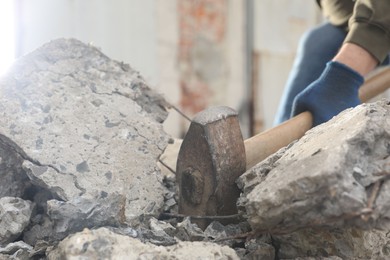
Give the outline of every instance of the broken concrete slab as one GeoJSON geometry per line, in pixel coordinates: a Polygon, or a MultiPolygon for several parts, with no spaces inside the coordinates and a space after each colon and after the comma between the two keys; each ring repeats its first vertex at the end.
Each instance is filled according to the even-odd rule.
{"type": "MultiPolygon", "coordinates": [[[[112,253],[110,245],[119,250],[114,253],[127,255],[129,249],[132,253],[134,248],[121,250],[131,242],[143,250],[152,251],[151,255],[185,258],[193,257],[219,259],[239,259],[234,250],[244,255],[248,254],[239,238],[232,241],[225,236],[234,236],[243,231],[241,227],[215,225],[206,238],[204,232],[187,219],[180,223],[175,217],[165,222],[157,219],[161,212],[177,213],[175,176],[171,173],[165,174],[161,173],[157,162],[168,143],[174,141],[163,132],[161,123],[166,117],[165,102],[160,96],[147,87],[141,76],[127,65],[111,60],[95,48],[75,40],[60,39],[49,43],[18,61],[8,75],[0,80],[0,94],[4,100],[0,105],[0,177],[7,180],[7,184],[0,183],[0,198],[10,194],[33,201],[34,207],[29,223],[17,237],[18,242],[6,245],[5,250],[0,252],[0,258],[45,258],[57,243],[66,237],[87,228],[94,229],[103,227],[113,233],[116,238],[105,240],[108,234],[101,234],[91,242],[82,245],[81,254],[103,255],[112,253]],[[117,236],[125,237],[126,243],[116,246],[117,236]],[[223,246],[212,242],[223,237],[228,239],[223,246]],[[33,249],[15,246],[20,242],[33,247],[33,249]],[[216,234],[223,227],[223,236],[216,234]],[[207,241],[189,242],[202,239],[207,241]]],[[[73,254],[67,249],[56,248],[56,253],[73,254]]]]}
{"type": "Polygon", "coordinates": [[[169,137],[163,130],[161,123],[167,118],[166,103],[161,96],[151,90],[145,83],[142,77],[128,65],[110,59],[96,48],[73,39],[59,39],[48,43],[17,61],[10,71],[0,82],[0,95],[2,99],[0,106],[0,150],[6,152],[0,154],[2,164],[6,160],[14,162],[6,172],[0,169],[1,177],[13,171],[27,179],[33,184],[51,192],[57,202],[51,205],[71,203],[70,207],[82,207],[84,203],[74,203],[78,200],[88,201],[97,206],[89,205],[92,211],[97,208],[104,225],[104,215],[109,217],[119,209],[106,207],[104,212],[97,204],[112,196],[121,196],[124,202],[121,209],[122,223],[136,226],[141,215],[158,215],[162,209],[166,190],[162,182],[162,175],[157,165],[158,158],[168,143],[169,137]],[[11,154],[12,158],[8,159],[4,157],[5,153],[11,154]]]}
{"type": "Polygon", "coordinates": [[[239,259],[234,250],[226,246],[220,246],[216,244],[204,242],[180,242],[176,245],[166,247],[153,245],[149,243],[145,244],[138,240],[131,237],[116,234],[105,228],[100,228],[95,230],[90,230],[86,229],[81,232],[72,235],[61,241],[57,247],[48,254],[48,259],[95,259],[99,258],[110,259],[196,259],[239,259]]]}
{"type": "Polygon", "coordinates": [[[33,202],[25,200],[15,197],[2,197],[0,200],[0,246],[5,245],[12,242],[20,236],[29,223],[30,219],[33,209],[33,202]]]}
{"type": "Polygon", "coordinates": [[[388,101],[383,100],[375,103],[361,105],[351,110],[347,110],[328,122],[312,129],[305,136],[295,143],[273,155],[244,174],[239,180],[239,184],[243,191],[239,204],[246,215],[253,229],[279,233],[289,232],[299,228],[318,226],[342,227],[347,226],[356,226],[367,229],[376,228],[389,229],[390,203],[389,191],[390,185],[388,178],[390,170],[390,106],[388,101]]]}

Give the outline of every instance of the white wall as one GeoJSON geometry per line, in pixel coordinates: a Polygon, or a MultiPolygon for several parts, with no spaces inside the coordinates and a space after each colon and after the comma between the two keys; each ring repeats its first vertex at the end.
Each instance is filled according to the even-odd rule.
{"type": "Polygon", "coordinates": [[[151,86],[157,84],[156,42],[156,0],[45,0],[17,0],[18,15],[20,22],[18,34],[19,42],[17,49],[17,55],[23,55],[32,51],[43,44],[53,39],[64,37],[66,38],[73,37],[85,42],[92,43],[98,47],[111,58],[129,63],[133,68],[141,72],[151,86]]]}
{"type": "Polygon", "coordinates": [[[246,41],[245,6],[244,1],[228,0],[228,16],[227,35],[226,54],[228,66],[228,84],[225,104],[226,104],[238,110],[246,95],[246,65],[246,55],[245,57],[246,49],[245,39],[246,41]]]}
{"type": "Polygon", "coordinates": [[[0,2],[0,33],[1,37],[0,46],[0,76],[7,71],[9,67],[14,59],[15,45],[14,39],[15,37],[13,28],[14,16],[14,6],[12,0],[4,0],[0,2]]]}
{"type": "Polygon", "coordinates": [[[265,0],[255,1],[255,38],[254,49],[259,54],[260,62],[258,72],[259,79],[256,114],[257,119],[263,122],[263,130],[272,127],[275,113],[290,69],[295,55],[298,42],[301,35],[309,28],[319,23],[322,19],[315,1],[301,0],[291,0],[287,1],[279,0],[265,0]]]}
{"type": "MultiPolygon", "coordinates": [[[[165,0],[163,1],[157,1],[157,23],[159,24],[157,32],[157,37],[156,41],[157,49],[157,83],[156,88],[158,92],[163,94],[166,100],[174,106],[179,107],[179,103],[181,92],[179,85],[179,74],[177,61],[178,49],[178,38],[179,40],[178,28],[177,0],[165,0]]],[[[165,131],[174,137],[178,137],[181,131],[180,127],[182,118],[183,117],[173,110],[171,110],[168,117],[164,123],[164,127],[165,131]]]]}

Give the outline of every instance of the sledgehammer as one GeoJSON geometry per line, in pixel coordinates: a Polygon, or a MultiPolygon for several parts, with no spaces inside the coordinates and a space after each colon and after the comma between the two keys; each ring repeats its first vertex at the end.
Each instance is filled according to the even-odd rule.
{"type": "MultiPolygon", "coordinates": [[[[303,136],[305,132],[312,127],[312,116],[310,112],[304,112],[276,127],[252,137],[244,141],[240,129],[237,114],[234,110],[228,107],[213,107],[200,112],[195,116],[183,141],[178,155],[176,169],[176,176],[179,187],[179,213],[191,216],[223,216],[237,213],[236,203],[240,192],[235,183],[236,179],[245,171],[286,145],[303,136]]],[[[366,79],[365,84],[359,89],[359,96],[362,102],[367,101],[390,87],[390,69],[387,68],[366,79]]],[[[197,224],[203,229],[208,224],[208,220],[196,220],[197,224]]]]}

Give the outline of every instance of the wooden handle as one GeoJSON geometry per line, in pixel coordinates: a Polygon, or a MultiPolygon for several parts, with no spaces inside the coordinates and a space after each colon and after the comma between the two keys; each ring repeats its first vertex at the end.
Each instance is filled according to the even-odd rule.
{"type": "Polygon", "coordinates": [[[388,66],[381,68],[374,71],[365,79],[365,83],[363,85],[359,90],[359,96],[362,102],[366,102],[387,90],[390,86],[390,66],[388,66]]]}
{"type": "Polygon", "coordinates": [[[306,131],[310,129],[312,126],[313,119],[311,113],[307,111],[300,114],[292,118],[273,128],[263,132],[248,139],[244,141],[245,148],[246,152],[246,168],[249,169],[266,158],[291,142],[300,138],[304,135],[306,131]]]}
{"type": "MultiPolygon", "coordinates": [[[[277,126],[252,137],[244,141],[246,153],[246,168],[249,169],[266,158],[291,142],[300,138],[312,127],[313,122],[313,118],[310,112],[306,111],[277,126]]],[[[382,93],[390,87],[390,67],[386,67],[386,68],[379,70],[368,77],[363,85],[359,90],[359,96],[362,102],[365,102],[381,93],[382,93]]]]}

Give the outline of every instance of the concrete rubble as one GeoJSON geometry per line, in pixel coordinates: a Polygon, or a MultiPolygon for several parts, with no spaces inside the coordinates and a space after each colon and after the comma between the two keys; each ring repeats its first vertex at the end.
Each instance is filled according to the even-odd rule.
{"type": "Polygon", "coordinates": [[[288,258],[300,256],[310,251],[312,255],[333,255],[344,257],[368,257],[379,256],[385,258],[390,256],[388,249],[390,242],[388,232],[389,228],[390,204],[389,190],[390,152],[390,103],[385,100],[370,104],[363,104],[354,109],[345,111],[330,121],[307,132],[303,138],[279,151],[251,169],[239,178],[238,182],[243,191],[238,203],[253,229],[258,233],[267,232],[276,235],[290,235],[289,238],[281,237],[282,244],[279,248],[287,251],[288,247],[302,248],[282,256],[288,258]],[[317,233],[324,234],[316,239],[311,238],[310,250],[305,244],[309,246],[308,239],[317,233]],[[376,246],[372,247],[369,242],[371,236],[376,237],[376,246]],[[353,227],[363,230],[358,232],[347,231],[353,227]],[[382,230],[373,233],[372,229],[382,230]]]}
{"type": "Polygon", "coordinates": [[[390,254],[389,237],[387,233],[389,216],[387,192],[390,148],[389,129],[389,104],[385,101],[357,107],[308,132],[305,137],[274,154],[244,174],[237,182],[243,192],[238,204],[243,217],[241,223],[224,225],[214,220],[204,231],[190,220],[177,214],[177,188],[174,175],[162,167],[158,160],[175,161],[165,151],[166,147],[181,144],[163,131],[162,124],[167,116],[169,106],[162,96],[150,89],[141,76],[128,65],[110,59],[96,48],[74,39],[59,39],[48,43],[17,61],[11,70],[0,81],[0,259],[266,259],[387,259],[390,254]]]}
{"type": "MultiPolygon", "coordinates": [[[[12,169],[7,169],[6,173],[15,170],[14,174],[24,176],[15,178],[24,180],[28,177],[31,187],[26,188],[24,192],[39,187],[49,192],[52,197],[45,207],[52,220],[57,220],[56,226],[60,229],[63,221],[61,211],[66,211],[69,216],[84,216],[85,222],[102,222],[107,221],[105,214],[117,213],[115,217],[109,220],[112,224],[137,223],[141,214],[158,214],[162,206],[165,191],[156,161],[169,141],[169,136],[163,132],[161,123],[167,115],[162,102],[150,106],[150,101],[145,102],[146,98],[155,99],[141,77],[127,65],[111,60],[95,48],[74,40],[58,40],[49,43],[18,61],[7,76],[1,80],[0,127],[0,148],[8,152],[3,164],[7,167],[12,164],[12,169]]],[[[1,183],[3,187],[13,186],[6,183],[1,183]]]]}
{"type": "MultiPolygon", "coordinates": [[[[29,259],[46,258],[53,247],[70,235],[88,228],[92,230],[103,227],[124,236],[133,238],[145,243],[153,243],[157,246],[177,245],[178,239],[173,238],[179,233],[170,223],[161,222],[156,219],[161,213],[176,208],[175,182],[172,176],[164,177],[157,163],[166,146],[174,140],[163,131],[162,125],[168,114],[168,105],[161,95],[149,88],[140,74],[126,64],[112,60],[95,47],[73,39],[59,39],[50,42],[18,60],[11,69],[0,81],[0,192],[0,258],[29,259]]],[[[235,255],[234,251],[215,244],[215,254],[219,251],[235,255]]],[[[191,228],[184,222],[181,232],[191,232],[191,228]]]]}

